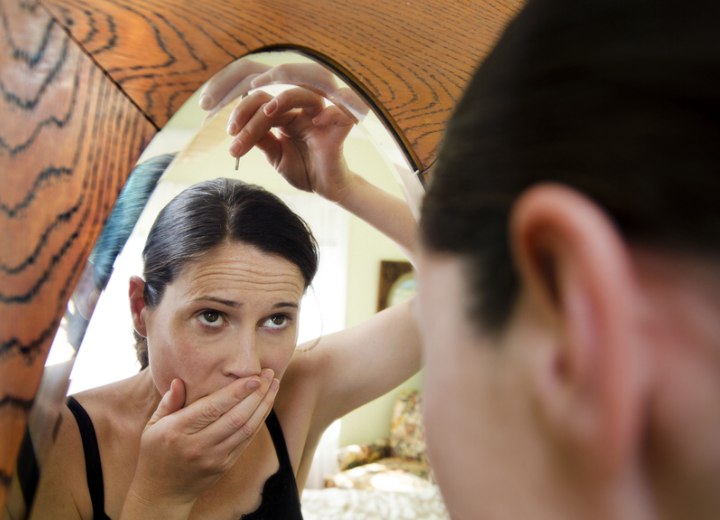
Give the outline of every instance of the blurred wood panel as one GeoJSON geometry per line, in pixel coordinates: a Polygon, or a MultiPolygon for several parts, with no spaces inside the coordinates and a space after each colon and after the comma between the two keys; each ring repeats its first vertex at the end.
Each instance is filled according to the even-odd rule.
{"type": "Polygon", "coordinates": [[[82,51],[41,5],[18,1],[1,0],[0,5],[0,178],[0,375],[0,508],[4,503],[5,493],[14,470],[15,460],[29,410],[39,383],[46,355],[78,276],[107,215],[134,162],[156,130],[146,118],[82,51]]]}
{"type": "Polygon", "coordinates": [[[187,97],[215,72],[235,58],[264,46],[287,45],[314,50],[364,88],[366,93],[384,113],[413,155],[417,165],[424,167],[432,162],[446,120],[478,60],[485,55],[510,17],[519,8],[520,0],[453,1],[427,0],[388,2],[381,0],[320,0],[299,2],[295,0],[247,0],[233,2],[221,0],[45,0],[50,9],[116,82],[160,128],[187,97]]]}

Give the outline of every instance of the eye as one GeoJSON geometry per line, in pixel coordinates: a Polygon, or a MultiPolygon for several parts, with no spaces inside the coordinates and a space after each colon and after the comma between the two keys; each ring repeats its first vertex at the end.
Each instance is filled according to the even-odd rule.
{"type": "Polygon", "coordinates": [[[282,329],[288,326],[291,320],[290,316],[283,314],[275,314],[266,319],[261,326],[271,329],[282,329]]]}
{"type": "Polygon", "coordinates": [[[224,322],[224,318],[221,312],[215,310],[209,309],[205,309],[198,314],[197,317],[201,324],[208,327],[219,328],[224,322]]]}

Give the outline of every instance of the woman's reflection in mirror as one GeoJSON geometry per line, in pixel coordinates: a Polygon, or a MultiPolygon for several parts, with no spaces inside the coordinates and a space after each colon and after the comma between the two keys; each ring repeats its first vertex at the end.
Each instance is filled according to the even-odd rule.
{"type": "MultiPolygon", "coordinates": [[[[301,518],[299,499],[320,435],[334,420],[396,387],[421,367],[419,339],[408,302],[387,309],[358,326],[310,341],[311,348],[296,348],[298,315],[301,298],[315,271],[317,261],[312,237],[302,222],[279,199],[260,188],[236,180],[220,179],[190,187],[171,201],[156,219],[144,248],[144,273],[129,280],[129,297],[134,326],[140,337],[138,353],[145,368],[130,378],[74,395],[65,409],[57,440],[43,471],[33,513],[34,518],[220,519],[301,518]]],[[[411,252],[417,228],[408,206],[348,169],[341,148],[355,120],[348,111],[326,103],[318,92],[297,87],[274,97],[254,92],[240,102],[231,119],[238,136],[231,151],[237,157],[256,145],[263,149],[282,176],[302,190],[313,191],[365,219],[411,252]]],[[[230,77],[236,84],[247,83],[243,72],[230,77]]],[[[216,77],[227,83],[227,74],[216,77]]]]}
{"type": "Polygon", "coordinates": [[[706,0],[683,3],[618,0],[568,1],[530,0],[474,75],[450,121],[423,206],[418,307],[425,354],[424,398],[426,433],[435,474],[453,518],[720,519],[720,265],[720,145],[720,3],[706,0]]]}

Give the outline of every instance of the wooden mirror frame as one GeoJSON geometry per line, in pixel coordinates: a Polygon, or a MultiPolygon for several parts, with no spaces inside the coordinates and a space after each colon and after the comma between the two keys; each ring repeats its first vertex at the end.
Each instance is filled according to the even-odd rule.
{"type": "Polygon", "coordinates": [[[0,508],[5,504],[29,410],[34,402],[47,354],[78,277],[118,193],[142,150],[169,118],[198,87],[231,60],[262,48],[289,47],[304,50],[329,64],[361,89],[402,143],[419,171],[433,162],[446,120],[472,71],[488,51],[507,22],[521,8],[521,0],[474,0],[449,3],[438,0],[398,2],[339,0],[332,1],[246,0],[239,7],[226,0],[205,0],[200,8],[191,0],[0,0],[0,177],[0,500],[0,508]]]}

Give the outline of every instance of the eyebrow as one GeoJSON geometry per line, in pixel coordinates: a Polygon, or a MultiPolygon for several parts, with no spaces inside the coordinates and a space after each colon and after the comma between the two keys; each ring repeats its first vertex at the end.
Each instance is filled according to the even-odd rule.
{"type": "Polygon", "coordinates": [[[219,303],[223,305],[235,308],[242,306],[242,303],[230,300],[228,300],[212,296],[202,296],[192,300],[196,302],[203,301],[211,301],[219,303]]]}
{"type": "Polygon", "coordinates": [[[294,309],[298,309],[299,305],[295,303],[289,302],[280,302],[273,305],[273,308],[280,308],[289,307],[294,309]]]}
{"type": "MultiPolygon", "coordinates": [[[[203,296],[198,298],[193,301],[213,301],[221,304],[227,306],[235,308],[242,307],[243,303],[224,299],[213,296],[203,296]]],[[[273,305],[272,308],[284,308],[289,307],[294,309],[298,309],[299,305],[295,303],[291,302],[278,302],[273,305]]]]}

